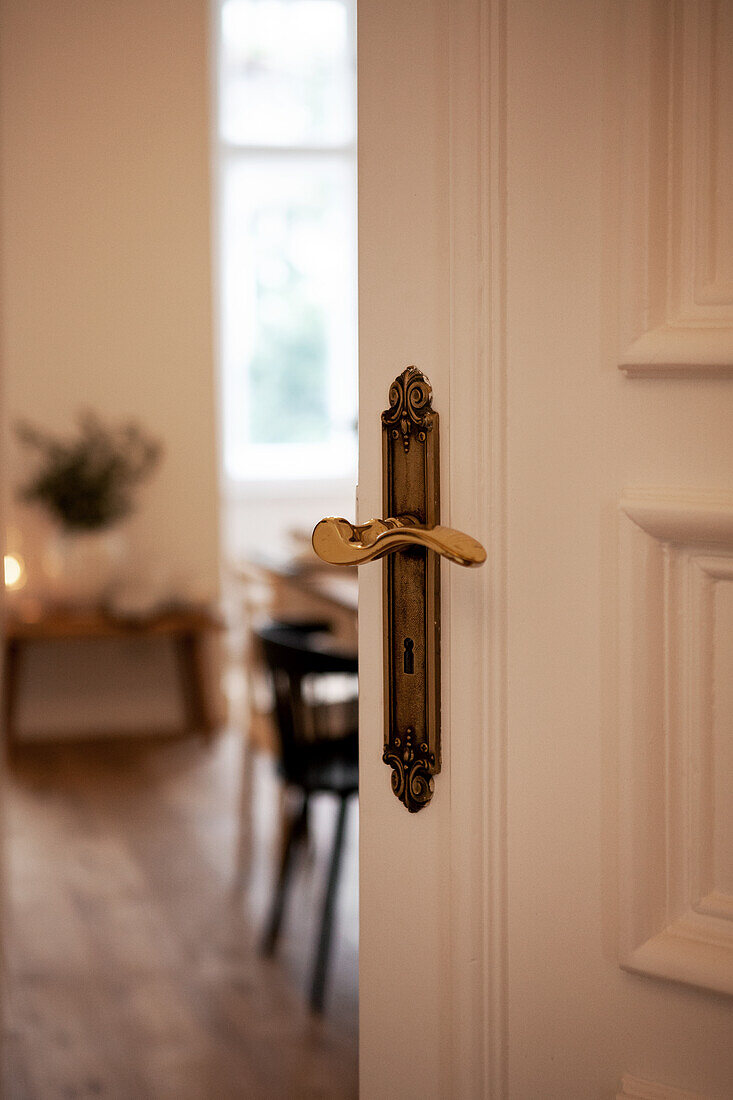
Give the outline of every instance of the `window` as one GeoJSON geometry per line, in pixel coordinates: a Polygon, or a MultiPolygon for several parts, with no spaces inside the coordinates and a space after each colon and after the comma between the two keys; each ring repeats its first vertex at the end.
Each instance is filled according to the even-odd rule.
{"type": "Polygon", "coordinates": [[[219,111],[218,130],[220,198],[220,293],[224,475],[232,482],[309,478],[354,478],[356,465],[356,247],[355,65],[353,0],[221,0],[220,17],[219,111]]]}

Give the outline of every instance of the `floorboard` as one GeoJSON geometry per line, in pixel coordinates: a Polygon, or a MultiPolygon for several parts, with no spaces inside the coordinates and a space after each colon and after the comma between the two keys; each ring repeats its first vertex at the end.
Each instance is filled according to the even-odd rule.
{"type": "Polygon", "coordinates": [[[5,1002],[3,1008],[2,1095],[5,1100],[68,1100],[97,1097],[119,1100],[227,1100],[231,1098],[351,1098],[357,1096],[357,808],[351,811],[336,927],[334,957],[325,1016],[315,1019],[307,1009],[308,976],[318,900],[323,886],[335,807],[326,796],[314,809],[308,852],[296,875],[277,958],[264,961],[255,950],[276,863],[278,786],[269,759],[254,756],[247,764],[244,831],[240,814],[243,769],[240,737],[229,731],[211,745],[195,738],[166,742],[84,743],[25,749],[12,768],[6,784],[5,1002]]]}

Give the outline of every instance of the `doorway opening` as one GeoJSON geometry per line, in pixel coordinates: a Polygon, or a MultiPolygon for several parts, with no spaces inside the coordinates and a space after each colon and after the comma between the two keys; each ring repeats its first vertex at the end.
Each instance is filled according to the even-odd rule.
{"type": "Polygon", "coordinates": [[[356,262],[354,12],[347,0],[189,0],[104,9],[83,1],[72,22],[56,4],[18,5],[0,0],[0,154],[4,166],[2,283],[4,614],[4,779],[2,1094],[14,1100],[78,1096],[179,1098],[302,1095],[353,1097],[357,1091],[357,809],[353,750],[356,727],[356,605],[353,581],[312,568],[306,534],[324,514],[353,513],[356,453],[356,262]],[[294,680],[321,776],[287,772],[283,704],[276,657],[311,662],[294,680]]]}
{"type": "MultiPolygon", "coordinates": [[[[357,431],[356,205],[356,69],[354,0],[219,0],[215,136],[220,417],[220,464],[223,588],[230,625],[225,682],[238,727],[244,731],[240,871],[255,923],[265,924],[264,949],[273,956],[287,955],[286,931],[302,944],[303,930],[288,922],[287,913],[315,908],[318,917],[307,983],[312,1007],[323,1008],[333,950],[347,952],[340,983],[355,992],[358,943],[357,890],[357,777],[356,579],[319,562],[310,543],[311,530],[323,515],[352,513],[355,495],[357,431]],[[292,897],[309,854],[321,854],[323,866],[305,872],[313,898],[304,908],[292,897]],[[261,861],[272,864],[273,842],[278,850],[278,881],[263,893],[261,861]],[[332,944],[334,916],[340,898],[337,945],[332,944]],[[272,775],[277,774],[278,804],[272,800],[272,775]]],[[[355,1019],[356,998],[339,1015],[355,1019]]]]}

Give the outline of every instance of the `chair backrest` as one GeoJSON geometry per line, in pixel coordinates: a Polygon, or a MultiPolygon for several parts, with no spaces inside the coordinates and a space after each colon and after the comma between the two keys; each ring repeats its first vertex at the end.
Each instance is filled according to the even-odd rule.
{"type": "Polygon", "coordinates": [[[304,681],[311,676],[356,673],[358,669],[357,657],[319,648],[315,643],[315,635],[322,632],[323,624],[302,624],[273,624],[257,629],[254,633],[272,677],[277,725],[280,737],[282,769],[286,777],[297,782],[307,747],[319,740],[319,731],[313,725],[314,709],[304,697],[304,681]]]}

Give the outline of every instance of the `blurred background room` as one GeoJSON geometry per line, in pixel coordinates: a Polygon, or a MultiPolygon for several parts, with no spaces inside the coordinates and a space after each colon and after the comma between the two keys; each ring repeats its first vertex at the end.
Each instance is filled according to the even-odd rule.
{"type": "Polygon", "coordinates": [[[317,564],[309,534],[321,515],[353,515],[356,477],[356,117],[354,0],[0,0],[0,340],[5,591],[3,615],[3,963],[2,1096],[9,1098],[352,1097],[357,1092],[357,777],[356,578],[317,564]]]}

